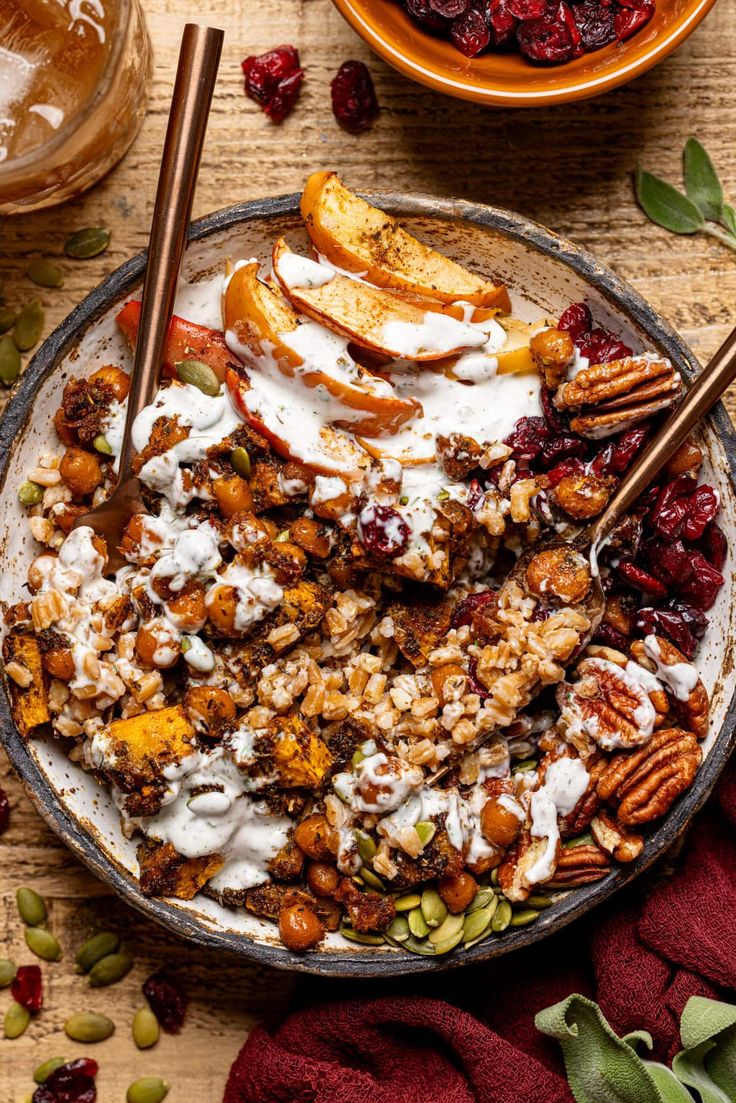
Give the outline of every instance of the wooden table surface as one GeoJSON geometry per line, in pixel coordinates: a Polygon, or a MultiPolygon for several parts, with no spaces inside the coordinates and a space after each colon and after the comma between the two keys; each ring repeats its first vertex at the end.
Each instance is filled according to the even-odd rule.
{"type": "MultiPolygon", "coordinates": [[[[447,99],[404,79],[369,53],[327,0],[272,0],[258,4],[235,0],[143,0],[154,48],[154,74],[147,116],[138,139],[122,163],[98,187],[66,208],[5,220],[0,228],[0,271],[8,304],[17,306],[37,292],[22,275],[30,255],[60,256],[71,229],[104,224],[113,232],[111,249],[99,259],[82,263],[62,262],[67,277],[63,290],[42,292],[51,329],[101,278],[145,245],[180,31],[186,19],[206,18],[226,29],[226,40],[195,205],[197,215],[240,200],[298,190],[310,171],[334,166],[353,187],[388,187],[457,196],[513,208],[584,245],[631,283],[677,328],[702,359],[712,353],[732,325],[736,298],[736,256],[705,236],[675,237],[649,224],[633,201],[631,174],[637,162],[679,181],[680,152],[687,137],[695,134],[709,149],[731,198],[736,198],[736,166],[732,121],[736,113],[736,0],[721,0],[699,30],[673,57],[628,87],[588,103],[519,112],[483,108],[447,99]],[[241,58],[283,42],[298,45],[307,75],[297,110],[281,127],[273,126],[242,93],[241,58]],[[372,70],[383,111],[371,133],[352,138],[336,126],[330,110],[329,82],[339,62],[350,57],[364,58],[372,70]]],[[[123,905],[70,856],[35,814],[3,757],[0,781],[10,795],[12,826],[0,840],[0,955],[29,962],[13,900],[17,885],[32,884],[50,900],[50,925],[65,946],[65,960],[44,968],[47,1008],[19,1041],[0,1040],[0,1103],[22,1101],[32,1089],[31,1072],[38,1062],[55,1055],[79,1055],[83,1047],[67,1043],[60,1026],[71,1011],[91,1007],[110,1013],[118,1025],[116,1035],[93,1050],[102,1067],[98,1081],[100,1103],[122,1102],[128,1082],[141,1075],[163,1075],[171,1084],[170,1103],[217,1103],[230,1063],[253,1022],[278,1019],[294,1000],[296,980],[192,949],[123,905]],[[130,1019],[141,1002],[140,983],[153,968],[165,962],[183,970],[193,1001],[182,1036],[165,1036],[155,1049],[140,1055],[130,1040],[130,1019]],[[125,982],[90,996],[82,980],[71,973],[70,958],[87,933],[111,925],[122,931],[137,964],[125,982]]],[[[319,995],[335,992],[322,982],[319,995]]]]}

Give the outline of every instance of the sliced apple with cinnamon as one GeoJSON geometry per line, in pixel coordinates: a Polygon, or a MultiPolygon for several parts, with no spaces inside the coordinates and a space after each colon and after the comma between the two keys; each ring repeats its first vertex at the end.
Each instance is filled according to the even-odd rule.
{"type": "Polygon", "coordinates": [[[317,251],[332,263],[349,272],[363,276],[375,286],[407,290],[446,304],[462,300],[477,306],[493,307],[504,312],[511,312],[510,300],[505,286],[484,279],[417,240],[394,218],[348,190],[333,171],[319,171],[310,176],[302,193],[301,210],[310,237],[317,251]]]}

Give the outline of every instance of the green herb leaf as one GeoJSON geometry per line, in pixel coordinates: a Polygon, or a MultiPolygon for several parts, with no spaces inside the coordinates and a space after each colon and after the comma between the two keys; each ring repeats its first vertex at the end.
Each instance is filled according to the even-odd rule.
{"type": "Polygon", "coordinates": [[[736,236],[736,209],[729,204],[724,203],[721,215],[721,222],[732,235],[736,236]]]}
{"type": "Polygon", "coordinates": [[[723,189],[710,157],[699,141],[694,138],[689,138],[683,150],[683,173],[686,192],[688,197],[698,208],[706,219],[717,222],[721,220],[723,204],[723,189]]]}
{"type": "Polygon", "coordinates": [[[697,1091],[702,1103],[732,1103],[732,1099],[713,1081],[706,1070],[705,1063],[706,1058],[716,1045],[715,1041],[706,1041],[697,1046],[680,1051],[673,1059],[672,1066],[673,1071],[679,1080],[687,1086],[693,1088],[697,1091]]]}
{"type": "Polygon", "coordinates": [[[637,199],[645,214],[658,225],[673,232],[683,234],[693,234],[703,227],[704,219],[702,213],[692,201],[667,182],[639,167],[636,171],[636,193],[637,199]]]}
{"type": "Polygon", "coordinates": [[[672,1071],[666,1066],[657,1062],[643,1061],[646,1067],[666,1103],[693,1103],[692,1097],[686,1088],[681,1083],[672,1071]]]}

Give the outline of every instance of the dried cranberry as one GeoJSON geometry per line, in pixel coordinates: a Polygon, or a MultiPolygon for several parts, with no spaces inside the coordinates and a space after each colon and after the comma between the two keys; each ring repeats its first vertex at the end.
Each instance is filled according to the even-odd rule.
{"type": "Polygon", "coordinates": [[[691,552],[692,575],[684,582],[678,585],[678,594],[688,603],[693,605],[696,609],[704,611],[710,608],[715,602],[718,592],[724,581],[724,577],[716,568],[712,566],[701,552],[695,550],[691,552]]]}
{"type": "Polygon", "coordinates": [[[504,443],[511,448],[514,460],[534,460],[540,455],[544,444],[549,438],[549,432],[542,417],[531,416],[518,419],[511,435],[505,439],[504,443]]]}
{"type": "Polygon", "coordinates": [[[581,475],[585,470],[585,466],[580,459],[571,458],[563,460],[546,472],[546,477],[548,488],[553,489],[565,477],[572,475],[581,475]]]}
{"type": "Polygon", "coordinates": [[[169,974],[162,971],[151,976],[145,981],[142,987],[143,993],[159,1023],[164,1030],[170,1033],[179,1033],[184,1020],[188,1001],[186,994],[178,982],[169,974]]]}
{"type": "Polygon", "coordinates": [[[5,791],[1,786],[0,789],[0,836],[8,829],[10,818],[10,809],[9,800],[5,791]]]}
{"type": "Polygon", "coordinates": [[[648,524],[660,535],[666,538],[673,538],[679,534],[681,526],[688,511],[689,499],[697,487],[697,481],[690,475],[681,475],[666,484],[659,492],[648,518],[648,524]]]}
{"type": "Polygon", "coordinates": [[[509,10],[508,0],[490,0],[487,15],[487,19],[490,27],[493,44],[497,46],[505,46],[512,41],[517,25],[517,21],[509,10]]]}
{"type": "Polygon", "coordinates": [[[521,21],[536,20],[541,18],[545,14],[547,7],[547,0],[508,0],[508,10],[515,18],[521,21]]]}
{"type": "Polygon", "coordinates": [[[484,606],[497,601],[497,592],[491,588],[487,590],[468,594],[460,603],[455,610],[452,618],[451,625],[455,629],[465,625],[470,625],[475,613],[484,606]]]}
{"type": "Polygon", "coordinates": [[[703,553],[708,560],[717,570],[721,570],[725,562],[728,551],[728,546],[725,534],[718,524],[714,521],[707,525],[703,535],[702,546],[703,553]]]}
{"type": "Polygon", "coordinates": [[[614,23],[613,11],[610,5],[602,0],[586,0],[574,6],[574,16],[582,37],[582,42],[586,50],[591,51],[599,49],[616,40],[616,33],[614,23]]]}
{"type": "Polygon", "coordinates": [[[676,587],[689,578],[693,571],[691,550],[686,548],[681,539],[670,541],[651,540],[644,547],[647,564],[652,574],[670,587],[676,587]]]}
{"type": "Polygon", "coordinates": [[[704,635],[708,627],[709,622],[704,613],[693,606],[679,600],[673,599],[668,602],[666,608],[671,611],[681,616],[688,628],[697,639],[701,639],[704,635]]]}
{"type": "Polygon", "coordinates": [[[97,1097],[94,1079],[98,1071],[97,1061],[87,1058],[80,1058],[67,1063],[54,1070],[47,1078],[45,1082],[36,1089],[32,1098],[33,1103],[94,1103],[97,1097]]]}
{"type": "Polygon", "coordinates": [[[367,551],[384,557],[393,558],[402,554],[406,549],[410,534],[410,528],[399,512],[391,506],[370,503],[364,507],[359,516],[357,529],[359,539],[367,551]]]}
{"type": "Polygon", "coordinates": [[[623,41],[630,37],[650,20],[654,12],[654,5],[653,0],[640,0],[640,6],[620,8],[614,15],[614,27],[617,39],[623,41]]]}
{"type": "Polygon", "coordinates": [[[650,433],[649,428],[645,426],[631,429],[623,433],[615,440],[611,442],[602,449],[593,460],[591,464],[591,471],[595,474],[600,476],[616,474],[622,474],[627,470],[646,442],[650,433]]]}
{"type": "Polygon", "coordinates": [[[540,401],[542,408],[544,419],[550,432],[556,435],[562,435],[568,431],[566,422],[561,413],[554,405],[553,400],[554,392],[544,386],[540,390],[540,401]]]}
{"type": "Polygon", "coordinates": [[[632,349],[610,331],[599,326],[582,338],[578,347],[581,355],[587,358],[593,364],[600,364],[623,358],[632,355],[632,349]]]}
{"type": "Polygon", "coordinates": [[[581,37],[569,8],[565,3],[560,3],[555,11],[549,12],[539,19],[522,23],[517,30],[517,39],[521,52],[531,60],[547,63],[559,63],[573,59],[582,53],[581,37]]]}
{"type": "Polygon", "coordinates": [[[656,599],[663,599],[669,594],[666,586],[642,567],[630,560],[621,560],[616,568],[620,578],[630,586],[656,599]]]}
{"type": "Polygon", "coordinates": [[[467,57],[475,57],[489,45],[491,35],[489,26],[482,13],[472,8],[453,22],[450,29],[450,36],[453,43],[458,50],[467,57]]]}
{"type": "Polygon", "coordinates": [[[550,467],[564,459],[583,456],[587,450],[587,444],[582,438],[570,435],[556,437],[544,444],[540,457],[540,461],[543,467],[550,467]]]}
{"type": "Polygon", "coordinates": [[[434,30],[439,30],[444,29],[447,25],[447,20],[441,16],[430,7],[429,0],[406,0],[406,8],[408,13],[418,22],[434,30]]]}
{"type": "Polygon", "coordinates": [[[304,72],[300,69],[289,75],[279,82],[264,110],[267,116],[273,121],[279,123],[285,119],[294,107],[304,78],[304,72]]]}
{"type": "Polygon", "coordinates": [[[578,302],[568,307],[561,316],[558,322],[558,328],[569,333],[575,344],[592,330],[593,320],[589,307],[583,302],[578,302]]]}
{"type": "Polygon", "coordinates": [[[720,502],[717,492],[710,485],[700,485],[689,500],[686,514],[681,530],[683,538],[693,541],[700,539],[703,535],[707,526],[717,514],[720,502]]]}
{"type": "Polygon", "coordinates": [[[11,989],[12,998],[32,1014],[37,1014],[41,1009],[43,1001],[42,986],[42,976],[40,967],[35,965],[19,966],[12,982],[11,989]]]}
{"type": "Polygon", "coordinates": [[[258,103],[272,120],[277,122],[283,121],[295,104],[304,76],[303,70],[299,66],[299,55],[297,49],[289,45],[283,45],[261,55],[251,55],[242,62],[242,67],[245,77],[245,90],[247,95],[258,103]]]}
{"type": "Polygon", "coordinates": [[[429,0],[429,6],[434,12],[447,19],[452,20],[465,13],[471,6],[470,0],[429,0]]]}
{"type": "Polygon", "coordinates": [[[689,658],[694,656],[697,646],[696,637],[690,629],[681,613],[670,609],[655,609],[648,606],[639,610],[636,616],[635,623],[635,630],[645,635],[653,634],[665,636],[689,658]]]}
{"type": "Polygon", "coordinates": [[[379,107],[371,74],[364,62],[356,60],[348,60],[343,62],[331,83],[332,108],[335,117],[342,127],[353,133],[358,133],[370,128],[379,114],[379,107]]]}
{"type": "Polygon", "coordinates": [[[628,651],[629,642],[626,636],[612,625],[607,623],[601,623],[595,633],[594,638],[594,642],[627,653],[628,651]]]}

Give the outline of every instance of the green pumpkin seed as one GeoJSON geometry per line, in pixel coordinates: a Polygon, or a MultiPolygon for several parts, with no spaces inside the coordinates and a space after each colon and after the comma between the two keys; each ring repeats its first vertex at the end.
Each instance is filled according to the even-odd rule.
{"type": "Polygon", "coordinates": [[[181,382],[195,387],[208,396],[214,397],[220,394],[220,383],[214,371],[205,363],[195,360],[184,360],[175,364],[175,369],[177,376],[181,382]]]}
{"type": "Polygon", "coordinates": [[[496,897],[493,898],[494,903],[490,903],[484,907],[476,910],[466,916],[463,928],[463,943],[467,943],[476,941],[490,925],[497,908],[496,897]]]}
{"type": "Polygon", "coordinates": [[[81,947],[75,958],[75,972],[84,974],[89,972],[98,962],[109,955],[116,953],[119,948],[120,942],[119,936],[112,932],[100,932],[90,937],[81,947]]]}
{"type": "Polygon", "coordinates": [[[132,967],[133,963],[132,959],[125,953],[113,953],[104,957],[93,966],[89,973],[89,985],[94,988],[99,987],[105,987],[118,982],[125,977],[132,967]]]}
{"type": "Polygon", "coordinates": [[[366,832],[360,829],[356,829],[354,834],[361,860],[364,865],[370,864],[377,851],[377,847],[373,838],[366,832]]]}
{"type": "Polygon", "coordinates": [[[464,919],[464,914],[455,915],[449,914],[439,926],[431,930],[428,937],[430,942],[436,946],[454,937],[458,932],[462,932],[464,919]]]}
{"type": "Polygon", "coordinates": [[[62,271],[58,266],[43,258],[34,258],[29,264],[26,270],[27,277],[33,282],[39,286],[46,288],[61,288],[64,283],[64,276],[62,271]]]}
{"type": "Polygon", "coordinates": [[[43,488],[37,483],[28,480],[21,485],[18,491],[18,497],[21,504],[28,507],[40,504],[43,498],[43,488]]]}
{"type": "Polygon", "coordinates": [[[397,915],[392,921],[387,930],[386,934],[399,943],[404,942],[411,934],[408,921],[404,915],[397,915]]]}
{"type": "Polygon", "coordinates": [[[505,899],[500,899],[491,921],[492,930],[496,933],[504,931],[509,925],[512,915],[512,908],[510,903],[505,899]]]}
{"type": "Polygon", "coordinates": [[[9,307],[0,305],[0,333],[7,333],[13,326],[16,320],[16,313],[9,307]]]}
{"type": "Polygon", "coordinates": [[[474,939],[463,943],[464,950],[469,950],[473,947],[493,934],[493,930],[490,924],[474,939]]]}
{"type": "Polygon", "coordinates": [[[530,924],[538,918],[539,912],[536,910],[527,908],[514,911],[510,920],[509,926],[514,927],[522,927],[530,924]]]}
{"type": "Polygon", "coordinates": [[[493,889],[489,886],[482,886],[477,892],[473,900],[466,910],[466,914],[470,914],[475,911],[485,907],[489,904],[494,897],[493,889]]]}
{"type": "Polygon", "coordinates": [[[380,892],[385,892],[385,886],[379,877],[368,868],[364,866],[361,868],[359,876],[367,886],[380,892]]]}
{"type": "Polygon", "coordinates": [[[435,954],[439,955],[448,953],[457,947],[462,940],[463,934],[462,927],[451,936],[439,942],[433,943],[435,950],[435,954]]]}
{"type": "Polygon", "coordinates": [[[384,944],[384,940],[382,935],[365,932],[360,932],[348,927],[344,926],[340,928],[340,933],[346,938],[351,941],[362,944],[375,946],[384,944]]]}
{"type": "Polygon", "coordinates": [[[251,463],[248,451],[243,446],[238,446],[230,453],[230,461],[237,474],[244,478],[249,478],[251,471],[251,463]]]}
{"type": "Polygon", "coordinates": [[[34,890],[27,887],[20,887],[16,893],[17,907],[21,918],[28,927],[41,927],[47,920],[47,909],[44,899],[34,890]]]}
{"type": "Polygon", "coordinates": [[[421,896],[417,893],[411,893],[394,898],[394,905],[397,912],[399,913],[413,910],[419,906],[421,902],[421,896]]]}
{"type": "Polygon", "coordinates": [[[433,928],[437,927],[443,922],[447,915],[447,907],[436,889],[428,888],[423,891],[421,899],[421,910],[427,925],[433,928]]]}
{"type": "Polygon", "coordinates": [[[538,910],[544,910],[552,906],[553,902],[549,897],[544,894],[534,894],[529,896],[526,902],[529,907],[538,910]]]}
{"type": "Polygon", "coordinates": [[[51,962],[60,960],[62,956],[61,946],[55,936],[49,931],[41,927],[27,927],[25,931],[25,940],[28,947],[35,955],[43,960],[51,962]]]}
{"type": "Polygon", "coordinates": [[[366,756],[362,750],[358,747],[353,753],[351,761],[353,768],[357,767],[358,764],[365,759],[366,756]]]}
{"type": "Polygon", "coordinates": [[[52,1073],[58,1068],[67,1063],[67,1058],[61,1057],[53,1057],[37,1066],[33,1074],[34,1081],[38,1084],[44,1083],[52,1073]]]}
{"type": "Polygon", "coordinates": [[[33,300],[20,311],[16,319],[13,332],[13,337],[17,348],[21,351],[27,351],[34,347],[40,339],[44,328],[45,314],[42,304],[39,300],[33,300]]]}
{"type": "Polygon", "coordinates": [[[103,434],[98,434],[93,441],[93,446],[99,453],[107,455],[112,455],[113,450],[105,435],[103,434]]]}
{"type": "Polygon", "coordinates": [[[155,1015],[147,1005],[137,1011],[134,1017],[132,1025],[132,1034],[134,1042],[138,1049],[146,1049],[155,1045],[159,1038],[160,1032],[160,1027],[155,1015]]]}
{"type": "Polygon", "coordinates": [[[428,934],[430,929],[425,920],[421,907],[415,907],[408,915],[408,924],[411,934],[420,939],[425,938],[428,934]]]}
{"type": "Polygon", "coordinates": [[[7,386],[11,386],[17,378],[21,370],[22,362],[20,353],[13,337],[7,335],[0,339],[0,381],[7,386]]]}
{"type": "Polygon", "coordinates": [[[420,821],[415,825],[415,829],[418,835],[423,848],[427,846],[434,836],[436,832],[436,825],[430,821],[420,821]]]}
{"type": "Polygon", "coordinates": [[[16,974],[16,967],[14,963],[7,959],[0,959],[0,989],[10,986],[16,974]]]}
{"type": "Polygon", "coordinates": [[[538,764],[536,758],[529,758],[513,765],[512,772],[515,773],[521,772],[522,773],[536,770],[538,764]]]}
{"type": "Polygon", "coordinates": [[[169,1092],[169,1084],[159,1077],[143,1077],[131,1084],[126,1093],[126,1103],[161,1103],[169,1092]]]}
{"type": "Polygon", "coordinates": [[[492,886],[498,886],[498,880],[499,876],[498,872],[498,868],[494,868],[491,873],[490,879],[492,886]]]}
{"type": "Polygon", "coordinates": [[[21,1036],[25,1031],[29,1024],[31,1016],[27,1009],[17,1002],[13,1001],[7,1010],[4,1019],[4,1034],[7,1039],[15,1039],[21,1036]]]}
{"type": "Polygon", "coordinates": [[[81,1012],[71,1016],[64,1024],[64,1031],[70,1039],[83,1043],[94,1043],[102,1041],[114,1033],[115,1025],[109,1018],[102,1014],[91,1012],[81,1012]]]}
{"type": "Polygon", "coordinates": [[[563,848],[568,849],[584,845],[590,845],[594,843],[593,835],[589,832],[588,832],[564,841],[563,844],[563,848]]]}
{"type": "Polygon", "coordinates": [[[402,943],[402,947],[412,953],[428,956],[433,956],[435,953],[435,948],[432,944],[425,940],[424,941],[410,937],[402,943]]]}
{"type": "Polygon", "coordinates": [[[73,259],[88,259],[99,255],[108,248],[110,240],[110,231],[100,227],[89,227],[78,230],[67,239],[64,248],[66,255],[73,259]]]}

